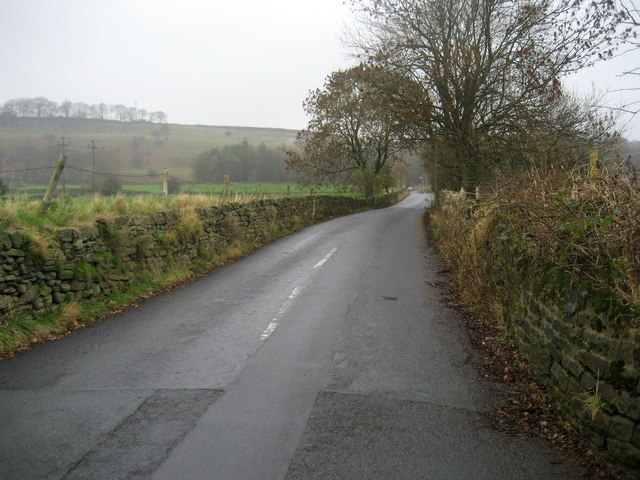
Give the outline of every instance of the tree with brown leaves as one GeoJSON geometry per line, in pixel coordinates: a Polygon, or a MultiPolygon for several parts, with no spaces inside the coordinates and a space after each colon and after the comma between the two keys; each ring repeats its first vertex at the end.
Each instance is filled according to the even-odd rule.
{"type": "Polygon", "coordinates": [[[287,167],[300,173],[302,182],[309,184],[355,185],[364,197],[370,197],[389,184],[392,165],[399,161],[401,153],[410,150],[413,143],[410,131],[414,126],[407,122],[399,122],[396,114],[388,107],[385,96],[381,93],[380,86],[394,85],[397,93],[408,95],[413,85],[402,77],[388,72],[378,66],[362,64],[347,70],[334,72],[328,76],[324,87],[311,92],[304,104],[305,111],[312,117],[307,128],[298,134],[295,150],[288,151],[287,167]]]}

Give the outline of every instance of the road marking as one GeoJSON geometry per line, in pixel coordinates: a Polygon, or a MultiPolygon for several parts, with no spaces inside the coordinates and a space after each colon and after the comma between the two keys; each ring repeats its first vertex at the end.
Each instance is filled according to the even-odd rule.
{"type": "Polygon", "coordinates": [[[315,269],[323,265],[337,250],[337,248],[333,248],[327,255],[313,267],[315,269]]]}
{"type": "Polygon", "coordinates": [[[273,333],[279,325],[279,321],[282,316],[287,310],[290,306],[293,301],[298,295],[301,289],[300,287],[296,287],[289,296],[269,325],[267,327],[261,336],[261,341],[267,340],[273,333]]]}

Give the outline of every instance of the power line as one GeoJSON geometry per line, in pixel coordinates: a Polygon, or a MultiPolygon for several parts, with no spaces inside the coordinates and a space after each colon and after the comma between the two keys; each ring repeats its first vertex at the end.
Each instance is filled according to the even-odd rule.
{"type": "MultiPolygon", "coordinates": [[[[114,176],[119,177],[142,178],[148,178],[162,176],[162,173],[154,174],[123,174],[108,172],[103,172],[97,171],[94,173],[101,175],[114,176]]],[[[76,167],[69,166],[65,167],[71,170],[83,172],[88,173],[93,173],[93,170],[89,170],[76,167]]]]}
{"type": "Polygon", "coordinates": [[[2,170],[1,173],[20,173],[30,171],[51,170],[52,170],[56,167],[37,167],[33,168],[28,168],[17,170],[2,170]]]}
{"type": "MultiPolygon", "coordinates": [[[[91,170],[70,166],[66,166],[65,169],[86,173],[108,176],[132,178],[153,178],[162,176],[164,173],[148,174],[124,174],[91,170]]],[[[56,167],[34,167],[32,168],[28,168],[9,170],[0,170],[0,173],[4,174],[13,173],[20,173],[36,171],[52,170],[56,167]]],[[[193,180],[180,177],[174,175],[170,175],[170,178],[177,180],[184,183],[195,183],[193,180]]]]}

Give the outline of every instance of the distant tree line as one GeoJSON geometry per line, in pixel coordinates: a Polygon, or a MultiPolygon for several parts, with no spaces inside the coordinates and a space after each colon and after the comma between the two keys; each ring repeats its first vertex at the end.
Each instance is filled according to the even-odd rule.
{"type": "Polygon", "coordinates": [[[202,182],[224,182],[224,176],[228,175],[232,182],[252,182],[256,181],[273,182],[282,182],[290,180],[291,176],[286,170],[284,161],[285,155],[285,148],[269,148],[263,143],[256,146],[250,144],[246,138],[239,143],[209,150],[202,153],[195,159],[192,166],[194,180],[202,182]]]}
{"type": "Polygon", "coordinates": [[[3,104],[0,110],[0,116],[17,117],[51,118],[55,117],[106,120],[113,120],[123,122],[132,122],[136,121],[158,123],[167,123],[167,115],[161,111],[148,112],[147,110],[135,107],[128,107],[124,105],[90,104],[82,102],[73,102],[66,100],[59,104],[44,97],[36,97],[34,98],[23,98],[9,100],[3,104]]]}

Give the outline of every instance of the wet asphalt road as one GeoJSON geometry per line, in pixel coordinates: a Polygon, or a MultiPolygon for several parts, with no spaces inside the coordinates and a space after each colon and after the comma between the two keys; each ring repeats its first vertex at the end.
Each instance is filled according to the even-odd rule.
{"type": "Polygon", "coordinates": [[[473,355],[458,316],[438,303],[438,258],[425,244],[421,221],[428,198],[416,192],[395,207],[353,215],[315,225],[275,242],[257,252],[194,283],[62,339],[0,363],[0,479],[279,479],[579,479],[576,467],[555,456],[534,440],[506,436],[493,430],[484,415],[495,401],[494,385],[479,381],[470,360],[473,355]]]}

